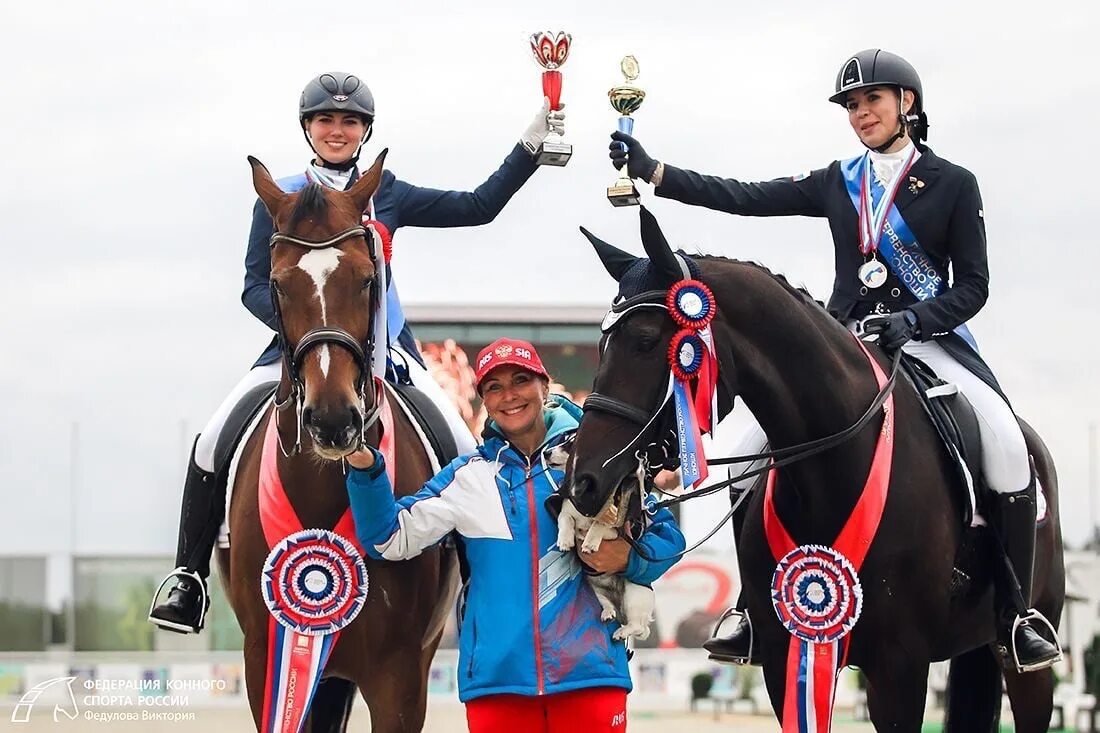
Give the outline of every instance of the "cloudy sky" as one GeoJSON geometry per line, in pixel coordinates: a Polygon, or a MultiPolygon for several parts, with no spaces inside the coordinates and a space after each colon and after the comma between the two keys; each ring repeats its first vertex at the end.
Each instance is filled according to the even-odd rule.
{"type": "MultiPolygon", "coordinates": [[[[921,72],[935,151],[975,172],[984,194],[992,276],[991,300],[972,325],[1016,407],[1049,440],[1062,477],[1064,533],[1079,542],[1088,532],[1088,427],[1100,418],[1097,386],[1099,309],[1092,291],[1100,263],[1091,217],[1097,213],[1095,124],[1100,60],[1087,3],[1045,2],[1017,15],[998,4],[944,2],[896,3],[566,2],[308,4],[276,2],[44,2],[6,6],[0,36],[3,100],[2,244],[5,260],[0,316],[5,343],[0,369],[7,408],[0,423],[0,553],[172,552],[184,458],[190,439],[270,337],[239,304],[244,252],[253,198],[245,155],[256,155],[280,176],[301,170],[309,154],[297,126],[296,105],[303,84],[320,70],[347,69],[367,80],[379,105],[376,131],[364,158],[390,147],[389,168],[411,183],[455,189],[474,188],[501,162],[541,103],[539,76],[525,39],[534,29],[566,29],[574,34],[574,50],[564,70],[568,134],[575,155],[567,168],[541,170],[491,226],[468,230],[403,230],[396,238],[395,270],[405,300],[411,303],[586,304],[607,302],[614,289],[576,228],[580,224],[638,253],[636,211],[611,208],[604,194],[615,175],[606,160],[607,135],[616,121],[605,97],[625,53],[637,55],[648,97],[637,115],[636,133],[655,157],[676,165],[748,180],[790,175],[861,152],[841,110],[827,102],[838,66],[854,51],[878,45],[905,55],[921,72]],[[79,433],[75,480],[70,480],[73,424],[79,433]]],[[[676,244],[768,264],[825,299],[831,281],[831,243],[823,220],[745,220],[651,197],[645,197],[676,244]]]]}

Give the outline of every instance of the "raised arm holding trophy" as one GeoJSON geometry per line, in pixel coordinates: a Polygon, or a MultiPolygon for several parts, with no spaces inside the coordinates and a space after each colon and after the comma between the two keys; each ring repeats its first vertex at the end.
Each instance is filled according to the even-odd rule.
{"type": "MultiPolygon", "coordinates": [[[[645,97],[645,92],[631,83],[638,77],[640,71],[637,59],[629,54],[622,59],[619,65],[626,82],[609,90],[608,94],[611,106],[621,114],[618,120],[618,130],[629,135],[633,132],[633,120],[631,116],[641,105],[645,97]]],[[[614,206],[630,206],[639,204],[639,194],[633,183],[627,174],[627,168],[622,166],[619,179],[607,190],[607,197],[614,206]]]]}
{"type": "MultiPolygon", "coordinates": [[[[562,77],[560,69],[567,59],[571,45],[571,35],[564,32],[552,33],[548,31],[535,33],[530,38],[531,49],[537,63],[543,68],[542,76],[543,94],[549,101],[550,111],[560,110],[562,106],[560,101],[562,86],[562,77]]],[[[572,154],[572,146],[562,141],[560,135],[552,131],[542,143],[536,152],[536,162],[540,165],[566,166],[572,154]]]]}

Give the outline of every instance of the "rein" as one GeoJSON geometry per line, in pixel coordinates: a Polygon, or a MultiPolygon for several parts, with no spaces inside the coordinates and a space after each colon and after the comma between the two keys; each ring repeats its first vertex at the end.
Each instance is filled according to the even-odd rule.
{"type": "MultiPolygon", "coordinates": [[[[270,285],[270,292],[275,314],[276,330],[281,346],[284,365],[290,384],[290,392],[283,400],[275,399],[276,415],[293,405],[296,409],[297,432],[295,442],[288,452],[283,445],[280,431],[278,439],[280,450],[286,458],[301,451],[302,416],[304,401],[304,386],[301,376],[301,368],[307,354],[319,345],[329,344],[343,348],[351,354],[359,370],[356,386],[356,392],[365,410],[367,404],[366,387],[369,380],[373,383],[371,407],[364,416],[358,447],[367,445],[366,431],[379,419],[382,408],[381,384],[376,380],[370,380],[371,370],[370,361],[374,351],[374,329],[369,327],[366,342],[362,343],[345,330],[338,327],[326,326],[310,329],[291,350],[274,280],[270,285]]],[[[371,246],[366,236],[368,230],[360,224],[344,230],[325,240],[309,240],[278,232],[270,237],[269,248],[281,242],[314,250],[331,248],[348,239],[362,237],[371,251],[371,246]]],[[[378,276],[377,272],[375,278],[377,286],[378,276]]]]}
{"type": "MultiPolygon", "coordinates": [[[[681,503],[690,499],[713,494],[743,480],[792,464],[836,447],[851,439],[868,425],[894,390],[903,352],[899,349],[893,354],[889,377],[860,418],[847,427],[833,434],[794,445],[753,454],[706,460],[710,466],[750,463],[763,460],[770,461],[766,465],[718,483],[654,503],[646,512],[652,515],[659,509],[681,503]]],[[[613,397],[593,392],[586,399],[582,409],[603,412],[642,426],[640,432],[621,450],[605,462],[605,466],[644,438],[668,403],[670,390],[666,390],[665,397],[657,407],[649,412],[613,397]]],[[[600,328],[610,339],[617,324],[628,312],[644,308],[658,308],[669,312],[664,300],[665,291],[646,291],[613,304],[600,328]]],[[[653,558],[634,538],[622,536],[642,558],[650,562],[665,562],[682,556],[699,547],[716,534],[733,516],[750,491],[746,489],[740,491],[730,510],[705,537],[694,545],[669,557],[653,558]]],[[[652,469],[668,468],[668,443],[652,441],[635,451],[635,457],[639,463],[639,472],[649,478],[656,472],[652,469]],[[663,454],[656,462],[649,462],[655,448],[663,454]]],[[[644,483],[639,483],[639,495],[645,490],[644,483]]]]}

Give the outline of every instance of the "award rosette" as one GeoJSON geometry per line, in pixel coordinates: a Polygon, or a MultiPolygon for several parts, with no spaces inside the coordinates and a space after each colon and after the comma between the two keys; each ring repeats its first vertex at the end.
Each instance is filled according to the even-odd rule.
{"type": "Polygon", "coordinates": [[[363,608],[368,592],[368,576],[364,561],[352,543],[332,530],[304,529],[287,536],[273,547],[265,562],[261,578],[262,596],[271,614],[268,638],[269,669],[262,730],[268,733],[297,733],[303,725],[319,680],[342,629],[352,622],[363,608]]]}
{"type": "Polygon", "coordinates": [[[718,365],[710,325],[717,311],[716,301],[708,287],[698,280],[688,279],[674,284],[668,292],[665,304],[672,318],[681,328],[670,341],[668,359],[673,379],[672,393],[682,479],[685,488],[692,488],[709,476],[701,439],[703,434],[711,431],[717,411],[717,387],[718,365]]]}
{"type": "Polygon", "coordinates": [[[850,561],[834,549],[819,545],[804,545],[795,548],[780,560],[773,574],[772,591],[773,606],[780,620],[792,635],[806,642],[825,643],[838,641],[848,634],[857,622],[862,610],[863,594],[857,572],[850,561]]]}
{"type": "Polygon", "coordinates": [[[287,629],[311,636],[330,634],[346,627],[358,614],[365,603],[368,587],[367,569],[359,553],[349,541],[329,530],[306,529],[287,537],[273,548],[266,560],[263,572],[262,589],[264,600],[273,617],[287,629]]]}

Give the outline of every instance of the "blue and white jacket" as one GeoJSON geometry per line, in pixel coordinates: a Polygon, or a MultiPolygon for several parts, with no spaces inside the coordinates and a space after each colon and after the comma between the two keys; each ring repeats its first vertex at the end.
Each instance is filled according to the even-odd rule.
{"type": "MultiPolygon", "coordinates": [[[[544,505],[563,477],[561,471],[547,467],[546,454],[577,428],[581,409],[565,398],[555,397],[557,405],[544,411],[548,434],[536,457],[528,459],[506,441],[491,420],[484,433],[485,443],[476,451],[456,459],[414,495],[395,500],[379,454],[372,470],[351,470],[346,481],[358,539],[372,557],[393,560],[411,559],[456,529],[463,539],[470,569],[465,608],[459,632],[459,696],[463,702],[483,696],[504,693],[532,696],[600,686],[632,688],[624,643],[610,637],[618,623],[600,621],[600,607],[574,552],[563,553],[556,548],[557,524],[544,505]]],[[[683,551],[686,543],[670,512],[661,508],[639,541],[649,557],[666,558],[683,551]]],[[[676,562],[648,562],[632,550],[624,576],[632,582],[649,585],[676,562]]]]}
{"type": "MultiPolygon", "coordinates": [[[[374,217],[384,225],[395,238],[398,229],[404,226],[425,227],[460,227],[481,225],[492,221],[538,167],[531,155],[518,143],[494,173],[472,192],[448,191],[415,186],[396,178],[390,170],[384,170],[378,188],[373,197],[374,217]]],[[[255,317],[272,329],[276,330],[275,312],[270,293],[270,239],[273,232],[273,222],[262,201],[256,200],[245,262],[246,271],[241,301],[255,317]]],[[[392,275],[388,273],[387,311],[390,343],[399,343],[408,354],[419,360],[419,354],[403,314],[392,275]]],[[[277,180],[280,189],[289,193],[297,192],[308,183],[305,173],[277,180]]],[[[282,357],[276,337],[256,362],[255,366],[274,363],[282,357]]],[[[349,186],[360,177],[357,169],[349,181],[349,186]]]]}

